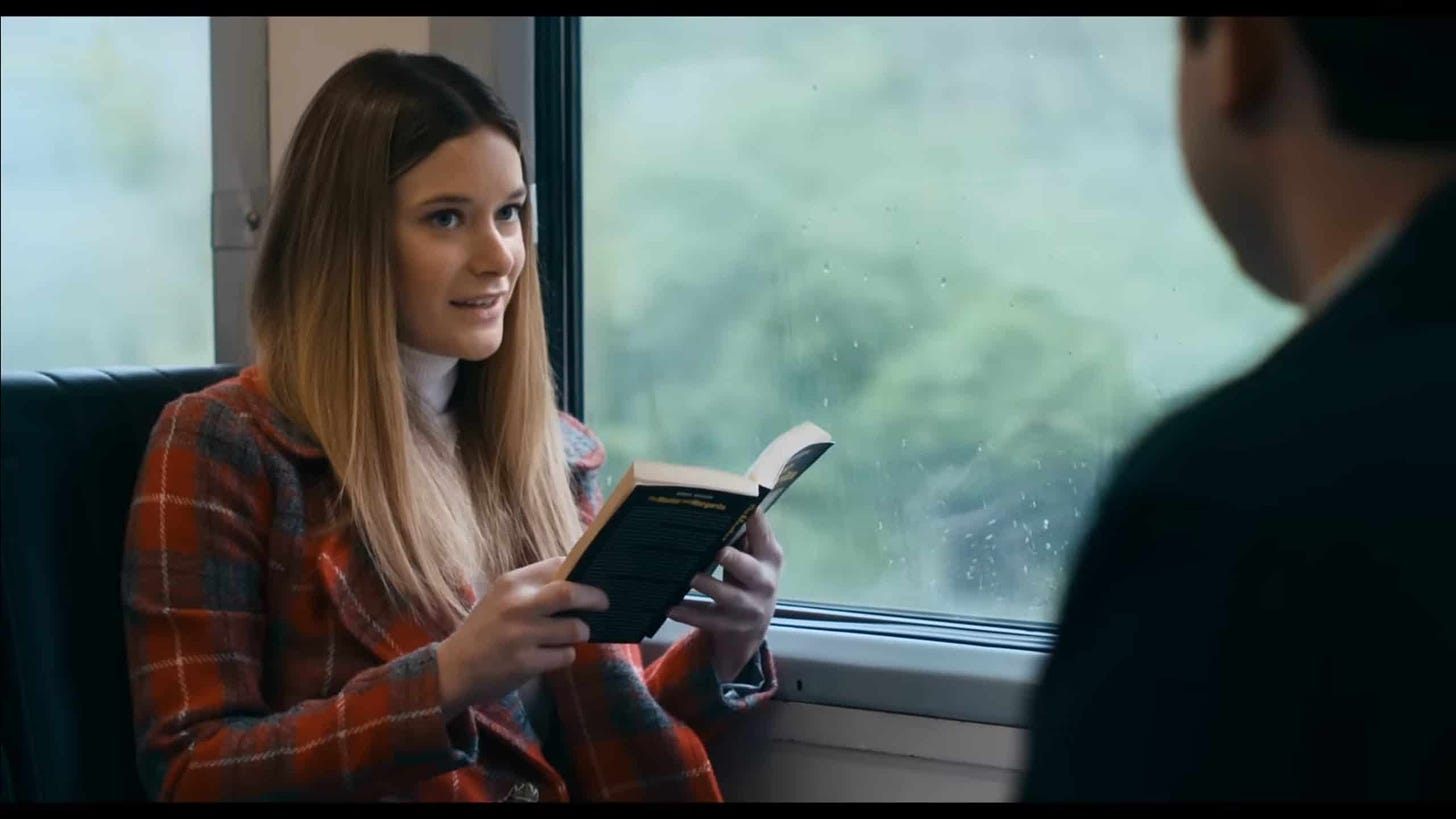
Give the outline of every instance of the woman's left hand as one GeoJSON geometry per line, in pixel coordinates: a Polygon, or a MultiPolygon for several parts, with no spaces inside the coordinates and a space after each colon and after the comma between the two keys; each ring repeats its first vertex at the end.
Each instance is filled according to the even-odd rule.
{"type": "Polygon", "coordinates": [[[783,552],[763,514],[755,509],[747,524],[743,549],[728,545],[720,554],[720,564],[724,569],[724,580],[715,579],[709,574],[697,574],[691,587],[709,597],[711,601],[686,599],[668,613],[671,619],[703,630],[711,636],[713,647],[713,666],[720,680],[726,683],[736,678],[759,650],[775,610],[778,583],[783,559],[783,552]]]}

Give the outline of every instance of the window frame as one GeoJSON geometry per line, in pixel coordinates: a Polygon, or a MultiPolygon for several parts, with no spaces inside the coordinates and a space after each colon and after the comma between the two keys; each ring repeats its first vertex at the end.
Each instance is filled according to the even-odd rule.
{"type": "MultiPolygon", "coordinates": [[[[780,678],[778,699],[1026,728],[1030,698],[1056,637],[1056,623],[1039,623],[784,600],[778,604],[767,636],[780,678]]],[[[584,317],[580,17],[535,17],[534,44],[536,151],[539,247],[548,335],[563,408],[589,423],[582,390],[584,317]]],[[[655,657],[688,629],[671,621],[643,645],[646,657],[655,657]]]]}
{"type": "Polygon", "coordinates": [[[584,312],[582,211],[580,17],[536,17],[534,27],[536,155],[538,257],[541,274],[551,364],[556,380],[561,407],[579,419],[585,419],[583,365],[583,330],[584,312]]]}
{"type": "Polygon", "coordinates": [[[212,167],[211,232],[214,328],[214,364],[244,364],[252,359],[252,347],[249,334],[247,298],[270,190],[267,17],[208,17],[211,76],[212,167]]]}

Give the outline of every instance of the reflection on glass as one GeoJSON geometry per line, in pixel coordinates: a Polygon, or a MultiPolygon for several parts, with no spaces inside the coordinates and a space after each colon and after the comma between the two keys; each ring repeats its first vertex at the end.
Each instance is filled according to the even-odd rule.
{"type": "Polygon", "coordinates": [[[0,23],[0,99],[4,126],[0,163],[3,202],[0,206],[0,274],[3,278],[0,362],[6,370],[77,366],[201,364],[213,361],[213,323],[210,237],[211,147],[208,23],[206,18],[4,18],[0,23]]]}
{"type": "Polygon", "coordinates": [[[782,598],[1043,621],[1055,617],[1072,554],[1116,459],[1153,418],[1252,362],[1292,327],[1296,315],[1243,280],[1187,189],[1177,152],[1174,107],[1175,28],[1167,19],[591,19],[583,23],[586,415],[608,445],[612,478],[637,457],[741,469],[777,431],[804,419],[820,423],[840,444],[771,516],[787,552],[782,598]]]}

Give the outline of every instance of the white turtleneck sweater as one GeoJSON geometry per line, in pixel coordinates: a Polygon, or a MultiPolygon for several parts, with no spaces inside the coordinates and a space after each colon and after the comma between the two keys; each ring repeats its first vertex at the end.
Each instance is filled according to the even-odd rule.
{"type": "Polygon", "coordinates": [[[402,371],[407,388],[422,398],[425,404],[437,414],[445,414],[449,399],[456,385],[459,369],[459,359],[426,352],[400,343],[399,347],[402,371]]]}
{"type": "MultiPolygon", "coordinates": [[[[459,359],[427,352],[399,343],[402,372],[407,388],[421,399],[427,408],[434,412],[444,428],[452,434],[456,429],[453,413],[447,407],[458,380],[459,359]]],[[[545,741],[552,702],[545,694],[540,676],[531,679],[518,690],[531,723],[539,738],[545,741]]],[[[477,599],[485,594],[485,585],[482,578],[474,583],[477,599]]]]}

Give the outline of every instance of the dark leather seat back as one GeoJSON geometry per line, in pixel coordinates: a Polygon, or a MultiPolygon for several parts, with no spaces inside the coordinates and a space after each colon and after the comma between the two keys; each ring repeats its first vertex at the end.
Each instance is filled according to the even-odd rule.
{"type": "Polygon", "coordinates": [[[0,385],[0,458],[3,462],[3,491],[0,501],[0,683],[3,687],[3,740],[12,798],[22,801],[132,800],[145,798],[136,771],[120,594],[120,569],[128,512],[142,457],[152,427],[165,403],[237,373],[236,365],[169,369],[133,368],[4,373],[0,385]]]}

